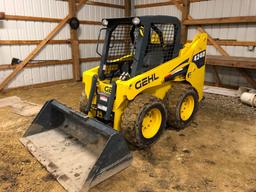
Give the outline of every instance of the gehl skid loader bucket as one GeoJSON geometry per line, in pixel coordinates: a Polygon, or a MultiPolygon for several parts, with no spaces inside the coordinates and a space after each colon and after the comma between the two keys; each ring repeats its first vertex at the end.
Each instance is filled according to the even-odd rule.
{"type": "Polygon", "coordinates": [[[85,191],[125,168],[130,165],[132,157],[125,140],[121,135],[110,127],[94,119],[74,111],[54,100],[50,100],[45,104],[21,140],[21,141],[36,158],[46,167],[49,172],[53,174],[62,186],[68,191],[72,192],[85,191]]]}

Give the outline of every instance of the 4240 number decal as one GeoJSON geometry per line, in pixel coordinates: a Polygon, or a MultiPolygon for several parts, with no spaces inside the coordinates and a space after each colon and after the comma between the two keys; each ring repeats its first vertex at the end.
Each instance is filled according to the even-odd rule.
{"type": "Polygon", "coordinates": [[[205,50],[203,51],[202,51],[193,56],[193,60],[192,61],[196,64],[198,68],[201,68],[204,64],[205,66],[205,62],[206,52],[205,50]]]}

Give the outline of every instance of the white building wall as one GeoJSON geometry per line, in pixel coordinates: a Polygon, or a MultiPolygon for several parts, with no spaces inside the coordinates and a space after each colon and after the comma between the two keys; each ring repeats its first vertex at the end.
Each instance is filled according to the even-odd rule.
{"type": "MultiPolygon", "coordinates": [[[[94,6],[87,5],[82,8],[77,17],[81,20],[85,20],[100,21],[104,18],[113,18],[124,17],[125,13],[124,9],[94,6]]],[[[79,33],[79,39],[98,39],[98,33],[102,26],[94,25],[81,25],[79,33]]],[[[80,44],[80,56],[81,58],[92,57],[99,57],[96,52],[96,44],[80,44]]],[[[83,71],[87,70],[99,64],[99,62],[92,62],[88,63],[82,63],[81,68],[82,72],[83,71]]],[[[108,3],[110,3],[120,5],[124,5],[124,0],[101,0],[101,2],[108,3]]],[[[100,47],[99,45],[99,51],[100,49],[101,45],[100,47]]]]}
{"type": "MultiPolygon", "coordinates": [[[[256,16],[256,0],[212,0],[210,1],[204,1],[193,3],[191,3],[190,11],[190,15],[195,19],[210,18],[233,17],[238,16],[256,16]]],[[[207,32],[214,38],[229,40],[246,41],[256,41],[256,24],[224,24],[220,25],[204,26],[207,32]]],[[[256,57],[256,50],[252,51],[248,51],[248,47],[244,46],[222,46],[229,54],[233,56],[250,57],[256,57]]],[[[197,32],[196,27],[190,27],[188,35],[188,38],[190,41],[197,32]]],[[[208,54],[213,55],[220,55],[218,51],[212,46],[209,46],[208,50],[208,54]]]]}
{"type": "MultiPolygon", "coordinates": [[[[168,5],[170,6],[165,6],[153,7],[143,8],[135,9],[135,15],[137,16],[154,15],[169,15],[177,17],[180,19],[181,19],[181,14],[179,10],[177,9],[175,5],[168,5]]],[[[147,4],[152,3],[156,3],[165,2],[167,1],[159,0],[135,0],[135,5],[147,4]]]]}
{"type": "MultiPolygon", "coordinates": [[[[190,11],[190,15],[195,19],[210,18],[233,17],[240,16],[256,16],[256,0],[212,0],[210,1],[204,1],[193,3],[191,3],[190,11]]],[[[218,39],[228,40],[247,41],[256,41],[256,24],[224,24],[220,25],[202,26],[213,38],[218,39]]],[[[250,86],[247,82],[239,73],[236,69],[232,68],[222,67],[217,67],[220,77],[221,81],[225,84],[237,86],[250,86]]],[[[222,46],[227,53],[232,56],[247,57],[252,57],[256,58],[256,49],[250,52],[247,46],[222,46]]],[[[206,75],[206,81],[213,82],[216,80],[212,74],[212,68],[208,65],[206,75]]],[[[208,46],[207,54],[212,55],[221,55],[213,46],[208,46]]],[[[197,33],[196,27],[190,27],[188,33],[188,39],[192,40],[194,35],[197,33]]],[[[256,79],[255,70],[251,70],[251,75],[256,79]]]]}
{"type": "MultiPolygon", "coordinates": [[[[68,13],[68,5],[67,1],[47,0],[0,0],[0,12],[4,12],[9,15],[17,15],[54,18],[64,18],[68,13]]],[[[8,21],[2,20],[0,23],[0,40],[41,40],[45,38],[58,23],[26,21],[8,21]]],[[[8,86],[9,88],[60,80],[73,79],[72,64],[66,64],[64,65],[48,66],[31,68],[27,68],[20,72],[17,76],[8,86]]],[[[124,16],[124,11],[123,9],[86,5],[80,10],[78,17],[79,19],[84,20],[101,21],[102,18],[109,17],[120,17],[124,16]]],[[[36,46],[34,45],[0,45],[0,65],[6,64],[10,64],[13,57],[23,60],[36,46]]],[[[45,47],[33,60],[64,60],[72,58],[70,45],[67,44],[55,45],[50,44],[45,47]]],[[[100,26],[92,25],[81,25],[79,32],[79,39],[97,39],[97,36],[100,26]]],[[[80,44],[81,58],[91,57],[95,57],[95,49],[96,45],[92,44],[80,44]]],[[[59,40],[70,39],[70,33],[69,26],[67,25],[53,38],[59,40]]],[[[101,2],[124,5],[124,0],[102,0],[101,2]]],[[[4,71],[0,71],[0,82],[11,73],[12,70],[6,70],[4,71]]],[[[81,69],[85,70],[97,64],[97,62],[90,63],[83,63],[81,69]]]]}
{"type": "MultiPolygon", "coordinates": [[[[256,0],[209,0],[207,1],[196,2],[190,4],[190,14],[194,19],[213,18],[227,17],[242,16],[256,16],[256,0]]],[[[229,40],[246,41],[256,41],[256,24],[227,24],[225,25],[215,25],[203,26],[204,29],[214,38],[229,40]]],[[[151,15],[166,15],[175,16],[181,19],[181,12],[173,5],[168,6],[164,6],[144,8],[140,8],[135,10],[136,16],[151,15]]],[[[240,76],[236,69],[223,67],[218,67],[221,79],[224,84],[235,85],[235,86],[240,85],[246,86],[248,85],[244,78],[240,77],[240,76]]],[[[253,51],[249,51],[247,46],[222,46],[231,56],[252,57],[256,57],[256,49],[253,51]]],[[[167,2],[162,0],[135,0],[135,5],[154,3],[167,2]]],[[[212,71],[211,66],[207,66],[206,81],[213,82],[215,81],[212,71]]],[[[188,40],[192,40],[194,36],[198,31],[196,30],[196,26],[190,26],[188,32],[188,40]]],[[[208,46],[207,53],[209,55],[221,55],[213,46],[208,46]]],[[[252,70],[251,73],[256,79],[255,71],[252,70]]]]}

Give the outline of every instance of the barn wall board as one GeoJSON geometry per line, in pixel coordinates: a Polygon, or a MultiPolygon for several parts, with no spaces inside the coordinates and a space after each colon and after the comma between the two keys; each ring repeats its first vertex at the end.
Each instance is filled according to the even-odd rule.
{"type": "MultiPolygon", "coordinates": [[[[46,0],[0,0],[0,12],[4,12],[9,15],[16,15],[55,18],[64,18],[68,13],[68,1],[46,0]]],[[[0,40],[41,40],[45,38],[58,23],[27,21],[12,21],[0,20],[0,40]]],[[[72,65],[71,63],[61,65],[26,68],[15,77],[8,86],[7,88],[11,88],[16,87],[47,82],[53,81],[64,80],[73,78],[72,65]]],[[[106,7],[90,5],[85,5],[78,13],[79,20],[100,21],[104,18],[113,17],[124,17],[124,9],[106,7]]],[[[72,58],[71,52],[71,48],[69,44],[48,44],[43,49],[33,60],[64,60],[72,58]]],[[[35,47],[35,45],[0,45],[0,65],[11,63],[12,58],[24,59],[35,47]]],[[[80,25],[79,32],[79,39],[97,39],[99,30],[101,26],[95,25],[80,25]]],[[[95,52],[96,46],[95,44],[80,44],[81,58],[93,57],[97,56],[95,52]]],[[[67,25],[53,38],[56,40],[63,40],[70,39],[70,33],[69,26],[67,25]]],[[[124,0],[96,0],[99,2],[110,3],[120,5],[124,5],[124,0]]],[[[89,63],[81,63],[81,70],[86,70],[98,64],[97,62],[93,62],[89,63]]],[[[0,82],[11,73],[12,70],[0,71],[0,82]]]]}

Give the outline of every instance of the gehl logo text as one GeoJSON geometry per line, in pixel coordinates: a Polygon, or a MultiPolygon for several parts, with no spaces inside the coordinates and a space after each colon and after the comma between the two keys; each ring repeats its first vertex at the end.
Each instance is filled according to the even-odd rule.
{"type": "Polygon", "coordinates": [[[150,83],[160,78],[155,76],[157,75],[155,74],[151,74],[153,75],[143,78],[143,79],[136,82],[135,87],[136,89],[140,89],[141,87],[145,86],[150,83]]]}

